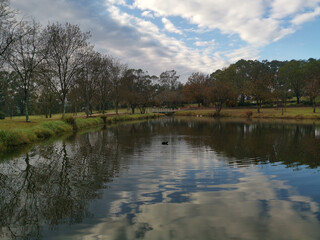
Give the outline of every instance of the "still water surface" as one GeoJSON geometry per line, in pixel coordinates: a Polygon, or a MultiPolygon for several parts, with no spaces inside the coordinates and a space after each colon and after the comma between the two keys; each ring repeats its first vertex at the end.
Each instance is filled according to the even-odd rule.
{"type": "Polygon", "coordinates": [[[115,126],[107,129],[83,134],[49,144],[38,146],[18,157],[4,160],[0,164],[0,239],[184,239],[320,239],[320,216],[319,212],[320,196],[320,125],[297,124],[217,121],[206,119],[168,119],[115,126]],[[169,141],[169,145],[162,145],[161,141],[169,141]]]}

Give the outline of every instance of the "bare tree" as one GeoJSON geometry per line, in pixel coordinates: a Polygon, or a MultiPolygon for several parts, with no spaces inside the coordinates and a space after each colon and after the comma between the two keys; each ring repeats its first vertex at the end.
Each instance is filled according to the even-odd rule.
{"type": "Polygon", "coordinates": [[[35,85],[35,79],[34,74],[37,69],[43,60],[46,56],[44,47],[43,40],[40,33],[40,26],[34,20],[30,23],[26,22],[21,22],[17,28],[15,32],[17,39],[13,42],[7,55],[7,61],[11,68],[19,75],[20,83],[23,87],[24,95],[24,104],[26,120],[28,123],[29,119],[29,101],[30,93],[33,89],[35,85]]]}
{"type": "Polygon", "coordinates": [[[118,60],[114,59],[112,59],[110,67],[110,84],[111,90],[110,94],[115,108],[116,114],[118,114],[118,110],[121,100],[123,100],[123,88],[124,78],[127,71],[127,66],[123,64],[121,64],[118,60]]]}
{"type": "Polygon", "coordinates": [[[63,119],[66,111],[66,101],[68,93],[75,83],[77,74],[82,70],[86,60],[87,54],[92,48],[88,42],[90,36],[90,32],[83,33],[78,25],[73,25],[69,23],[62,24],[56,23],[57,24],[48,25],[44,31],[44,35],[47,39],[48,56],[46,60],[46,67],[48,68],[49,78],[47,78],[53,88],[58,95],[62,103],[62,107],[63,119]]]}
{"type": "Polygon", "coordinates": [[[86,112],[87,118],[91,113],[92,115],[92,103],[94,99],[94,95],[95,95],[98,89],[98,83],[100,79],[103,74],[103,72],[101,68],[101,55],[98,53],[92,51],[92,52],[88,53],[87,58],[83,67],[78,76],[77,81],[77,85],[81,95],[82,100],[85,105],[86,112]]]}
{"type": "Polygon", "coordinates": [[[5,54],[8,50],[10,46],[14,41],[15,37],[14,31],[15,17],[15,12],[9,8],[9,1],[7,0],[0,0],[0,57],[1,57],[0,61],[0,65],[1,67],[4,59],[5,61],[5,54]]]}
{"type": "Polygon", "coordinates": [[[96,94],[99,104],[103,114],[105,113],[105,105],[107,101],[110,96],[111,87],[110,78],[110,70],[112,63],[112,58],[107,56],[103,56],[100,60],[100,65],[99,63],[98,69],[101,73],[98,78],[97,82],[98,88],[96,94]]]}

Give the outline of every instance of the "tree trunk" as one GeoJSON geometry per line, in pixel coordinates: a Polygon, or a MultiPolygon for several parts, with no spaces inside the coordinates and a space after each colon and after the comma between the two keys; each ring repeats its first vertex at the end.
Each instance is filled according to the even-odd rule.
{"type": "Polygon", "coordinates": [[[45,109],[45,118],[48,118],[48,104],[46,102],[45,109]]]}
{"type": "Polygon", "coordinates": [[[216,113],[218,113],[218,115],[221,111],[222,107],[222,103],[220,103],[216,105],[216,113]]]}
{"type": "Polygon", "coordinates": [[[298,96],[296,96],[297,100],[297,104],[300,104],[300,97],[298,96]]]}
{"type": "Polygon", "coordinates": [[[29,106],[29,99],[28,92],[29,91],[25,90],[25,110],[26,122],[29,122],[29,108],[28,110],[29,106]]]}
{"type": "Polygon", "coordinates": [[[102,113],[105,114],[105,102],[103,102],[102,105],[102,113]]]}
{"type": "Polygon", "coordinates": [[[313,101],[313,113],[316,113],[316,109],[315,98],[313,101]]]}
{"type": "Polygon", "coordinates": [[[260,108],[261,106],[258,100],[257,101],[257,112],[260,113],[260,108]]]}
{"type": "Polygon", "coordinates": [[[90,117],[89,116],[90,111],[89,108],[89,104],[87,101],[86,106],[86,118],[90,117]]]}
{"type": "Polygon", "coordinates": [[[65,100],[66,100],[65,97],[63,97],[62,102],[62,119],[66,118],[65,117],[65,109],[66,111],[65,100]]]}
{"type": "Polygon", "coordinates": [[[135,114],[135,107],[133,106],[131,106],[132,114],[135,114]]]}
{"type": "Polygon", "coordinates": [[[118,102],[115,102],[115,110],[117,116],[118,114],[118,102]]]}

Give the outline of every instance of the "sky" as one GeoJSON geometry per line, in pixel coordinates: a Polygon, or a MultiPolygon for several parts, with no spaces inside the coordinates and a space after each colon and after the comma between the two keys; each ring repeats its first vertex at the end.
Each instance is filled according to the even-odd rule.
{"type": "Polygon", "coordinates": [[[11,0],[11,6],[16,9],[26,18],[32,17],[44,26],[49,23],[62,22],[68,22],[79,25],[83,31],[90,31],[92,36],[90,42],[95,46],[95,50],[105,54],[111,55],[125,63],[131,68],[140,68],[150,74],[158,75],[163,71],[175,69],[180,77],[180,81],[185,82],[192,72],[200,72],[208,74],[225,67],[241,59],[280,60],[319,58],[320,54],[320,0],[11,0]]]}

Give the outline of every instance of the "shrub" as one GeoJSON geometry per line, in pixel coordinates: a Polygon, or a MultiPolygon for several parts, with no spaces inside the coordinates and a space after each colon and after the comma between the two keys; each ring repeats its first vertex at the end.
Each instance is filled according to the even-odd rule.
{"type": "Polygon", "coordinates": [[[77,128],[78,128],[76,122],[75,118],[74,118],[71,116],[67,117],[63,120],[66,122],[66,123],[72,126],[75,131],[77,128]]]}
{"type": "Polygon", "coordinates": [[[0,111],[0,118],[1,120],[5,119],[5,114],[4,113],[0,111]]]}
{"type": "Polygon", "coordinates": [[[252,111],[247,111],[246,114],[247,118],[252,118],[250,117],[254,114],[253,113],[252,111]]]}
{"type": "Polygon", "coordinates": [[[273,106],[273,104],[271,103],[266,103],[268,104],[264,104],[263,107],[266,108],[272,108],[273,106]]]}
{"type": "Polygon", "coordinates": [[[104,124],[106,124],[107,118],[107,116],[106,115],[102,115],[101,118],[103,120],[104,124]]]}

